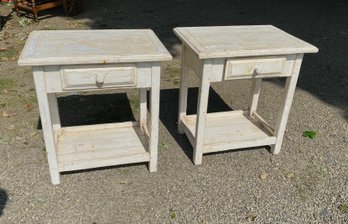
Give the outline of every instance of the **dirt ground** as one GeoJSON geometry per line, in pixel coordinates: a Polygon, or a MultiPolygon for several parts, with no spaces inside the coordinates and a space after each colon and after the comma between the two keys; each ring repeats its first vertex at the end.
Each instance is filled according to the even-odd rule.
{"type": "MultiPolygon", "coordinates": [[[[38,25],[25,17],[10,16],[0,32],[0,223],[184,223],[348,223],[348,24],[348,0],[309,1],[253,0],[222,0],[218,1],[196,0],[137,0],[99,1],[85,0],[84,12],[73,18],[65,17],[63,9],[59,8],[41,13],[42,19],[38,25]],[[28,35],[32,30],[71,29],[103,29],[108,28],[152,28],[173,55],[174,61],[162,65],[159,158],[159,168],[157,173],[149,173],[146,164],[139,164],[104,168],[63,174],[59,187],[50,184],[46,154],[43,142],[35,91],[30,67],[17,67],[17,60],[28,35]],[[176,125],[181,44],[171,30],[179,26],[236,25],[272,24],[318,47],[320,53],[305,55],[281,153],[275,156],[265,147],[230,151],[205,155],[201,166],[194,166],[192,162],[192,149],[186,137],[176,133],[176,125]],[[317,137],[312,139],[301,136],[305,130],[317,131],[317,137]]],[[[91,94],[60,96],[59,103],[63,126],[133,120],[138,118],[138,94],[134,89],[125,92],[113,91],[91,94]]],[[[233,81],[212,84],[208,111],[216,111],[247,108],[250,81],[233,81]]],[[[263,81],[259,111],[272,125],[276,120],[284,79],[263,81]]],[[[194,113],[197,100],[197,80],[193,74],[190,78],[189,104],[188,113],[194,113]]],[[[0,15],[5,16],[12,10],[8,4],[1,3],[0,15]]]]}

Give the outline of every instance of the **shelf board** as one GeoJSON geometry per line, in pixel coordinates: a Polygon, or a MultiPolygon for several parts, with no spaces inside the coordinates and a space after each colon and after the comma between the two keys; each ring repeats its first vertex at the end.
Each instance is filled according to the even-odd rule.
{"type": "Polygon", "coordinates": [[[58,135],[57,148],[59,170],[60,172],[116,165],[149,161],[149,154],[147,151],[147,142],[145,137],[139,126],[139,122],[124,122],[120,123],[67,127],[61,128],[58,135]]]}
{"type": "MultiPolygon", "coordinates": [[[[239,111],[233,111],[213,113],[208,113],[206,119],[204,143],[203,153],[207,153],[240,148],[246,148],[267,145],[275,144],[277,138],[265,128],[263,122],[249,115],[248,111],[239,111]]],[[[188,115],[183,118],[183,128],[192,146],[194,146],[194,142],[196,122],[196,115],[188,115]]]]}

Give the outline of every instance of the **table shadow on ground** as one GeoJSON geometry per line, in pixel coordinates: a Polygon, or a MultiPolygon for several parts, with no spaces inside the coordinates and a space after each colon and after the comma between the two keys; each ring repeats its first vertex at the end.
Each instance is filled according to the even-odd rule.
{"type": "MultiPolygon", "coordinates": [[[[111,94],[102,94],[80,95],[74,95],[68,96],[58,97],[58,101],[61,124],[62,127],[83,125],[88,125],[108,123],[131,121],[135,121],[136,119],[133,113],[130,100],[126,93],[115,93],[111,94]]],[[[41,129],[41,122],[39,119],[38,125],[38,129],[41,129]]]]}
{"type": "Polygon", "coordinates": [[[1,188],[0,189],[0,217],[2,216],[4,211],[6,207],[6,205],[8,201],[8,195],[6,191],[7,190],[5,190],[1,188]]]}
{"type": "Polygon", "coordinates": [[[290,1],[268,0],[264,1],[246,0],[223,0],[219,1],[203,0],[168,0],[164,1],[156,0],[146,0],[142,1],[132,0],[121,0],[115,1],[103,0],[97,1],[85,0],[84,11],[75,18],[82,19],[88,19],[88,26],[92,29],[124,29],[151,28],[174,56],[178,56],[181,42],[173,33],[173,28],[177,27],[194,26],[254,25],[263,24],[271,24],[289,33],[314,45],[320,49],[319,54],[305,54],[297,87],[306,91],[328,104],[341,108],[343,117],[348,120],[348,72],[348,65],[346,61],[348,49],[348,41],[347,36],[348,30],[347,21],[348,0],[337,0],[333,1],[327,0],[308,1],[296,0],[290,1]]]}

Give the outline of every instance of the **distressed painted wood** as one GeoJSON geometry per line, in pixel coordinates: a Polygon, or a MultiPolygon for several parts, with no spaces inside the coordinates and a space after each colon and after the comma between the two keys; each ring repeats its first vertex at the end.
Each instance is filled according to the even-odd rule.
{"type": "Polygon", "coordinates": [[[140,112],[140,116],[139,121],[140,119],[140,125],[142,128],[146,126],[148,109],[147,108],[147,89],[145,88],[140,88],[139,93],[140,112]]]}
{"type": "Polygon", "coordinates": [[[149,147],[150,157],[149,168],[150,172],[155,172],[157,171],[158,155],[158,136],[159,114],[160,92],[160,64],[158,63],[153,65],[152,70],[152,82],[151,80],[152,85],[150,91],[150,112],[151,116],[150,135],[149,147]]]}
{"type": "MultiPolygon", "coordinates": [[[[276,137],[269,134],[268,131],[263,128],[259,121],[250,116],[247,112],[239,111],[231,111],[229,112],[211,113],[207,114],[206,119],[205,132],[203,140],[203,152],[205,153],[229,150],[233,149],[251,147],[274,144],[276,140],[276,137]]],[[[197,115],[189,115],[184,117],[183,122],[186,128],[183,130],[189,131],[189,136],[196,137],[197,127],[196,123],[197,115]]]]}
{"type": "MultiPolygon", "coordinates": [[[[52,185],[53,183],[55,185],[60,183],[60,178],[58,166],[58,160],[57,160],[55,139],[51,114],[49,100],[49,98],[46,91],[44,75],[43,68],[38,66],[32,68],[37,97],[38,101],[40,117],[43,133],[45,141],[45,147],[47,155],[50,173],[52,185]]],[[[54,114],[55,113],[55,109],[53,109],[54,114]]]]}
{"type": "Polygon", "coordinates": [[[258,78],[252,80],[251,95],[249,106],[250,115],[251,114],[257,111],[258,102],[261,89],[261,87],[262,79],[258,78]]]}
{"type": "Polygon", "coordinates": [[[19,65],[27,65],[31,66],[36,65],[46,65],[99,64],[138,62],[154,62],[171,60],[171,56],[152,30],[144,29],[146,30],[137,29],[135,30],[118,30],[74,30],[34,31],[30,33],[25,46],[18,60],[19,65]]]}
{"type": "MultiPolygon", "coordinates": [[[[181,76],[179,94],[179,100],[178,119],[178,133],[183,134],[184,132],[182,128],[182,124],[181,121],[186,114],[187,107],[188,87],[188,77],[189,73],[188,68],[186,61],[186,54],[182,54],[181,59],[181,76]]],[[[182,52],[184,52],[186,51],[186,47],[184,44],[182,47],[182,52]]]]}
{"type": "Polygon", "coordinates": [[[91,31],[35,31],[31,33],[19,60],[19,65],[32,65],[39,106],[52,183],[59,184],[60,172],[132,163],[149,162],[149,172],[157,171],[160,76],[160,62],[164,60],[170,60],[171,56],[151,30],[95,30],[91,31]],[[70,127],[61,127],[56,94],[84,91],[93,91],[115,89],[123,88],[140,88],[140,117],[139,122],[128,122],[70,127]],[[147,108],[147,89],[150,89],[150,113],[147,108]]]}
{"type": "Polygon", "coordinates": [[[59,112],[57,98],[55,93],[48,93],[47,95],[49,104],[51,117],[54,134],[55,140],[55,146],[57,147],[58,142],[57,141],[60,129],[61,129],[61,125],[59,112]]]}
{"type": "Polygon", "coordinates": [[[185,27],[175,28],[174,31],[180,39],[196,53],[200,59],[224,58],[258,56],[275,55],[284,55],[302,53],[315,53],[319,50],[312,45],[305,42],[271,25],[249,25],[247,26],[235,26],[201,27],[185,27]]]}
{"type": "Polygon", "coordinates": [[[204,150],[204,143],[203,143],[205,136],[205,127],[207,110],[209,94],[210,83],[208,77],[212,69],[212,61],[210,60],[206,60],[203,67],[203,72],[202,77],[199,88],[199,94],[198,99],[197,112],[195,130],[195,134],[194,147],[195,149],[193,155],[193,161],[195,165],[201,164],[202,162],[202,158],[204,150]]]}
{"type": "Polygon", "coordinates": [[[271,145],[271,152],[277,154],[280,150],[292,100],[294,93],[302,59],[304,53],[317,53],[317,48],[270,25],[252,26],[202,27],[193,27],[175,28],[174,32],[183,42],[181,80],[180,89],[178,127],[178,133],[185,133],[193,148],[193,160],[195,164],[201,164],[203,153],[222,151],[231,149],[271,145]],[[248,111],[238,111],[207,114],[209,91],[210,83],[236,79],[252,79],[251,93],[248,111]],[[286,81],[284,98],[275,128],[271,127],[257,112],[262,78],[286,77],[286,81]],[[200,92],[198,98],[197,115],[186,116],[187,92],[187,70],[189,66],[199,79],[200,92]]]}
{"type": "Polygon", "coordinates": [[[124,64],[120,65],[110,66],[106,67],[101,65],[91,68],[87,68],[83,66],[71,66],[69,67],[67,66],[61,69],[62,90],[67,90],[92,89],[112,87],[132,86],[136,86],[136,64],[124,64]]]}
{"type": "Polygon", "coordinates": [[[285,67],[286,57],[282,56],[283,57],[276,57],[262,57],[252,58],[232,59],[228,59],[226,63],[225,76],[225,80],[237,79],[257,77],[256,78],[262,77],[277,76],[283,76],[285,67]]]}
{"type": "Polygon", "coordinates": [[[144,162],[149,161],[149,153],[147,150],[147,142],[142,131],[140,129],[139,122],[125,122],[120,124],[96,125],[81,126],[77,128],[73,127],[66,127],[61,129],[61,132],[58,138],[58,145],[57,152],[60,172],[67,171],[84,169],[107,166],[138,162],[144,162]]]}
{"type": "Polygon", "coordinates": [[[144,88],[151,87],[152,66],[153,62],[148,62],[142,63],[140,62],[132,64],[126,63],[98,65],[78,65],[56,66],[48,66],[44,67],[46,76],[45,77],[47,92],[52,93],[67,92],[83,90],[84,91],[91,91],[103,89],[135,88],[144,88]]]}
{"type": "Polygon", "coordinates": [[[303,58],[303,54],[298,54],[296,58],[296,59],[293,70],[292,75],[286,79],[285,90],[284,96],[283,97],[283,101],[281,106],[281,110],[278,116],[277,122],[275,128],[275,134],[277,137],[277,141],[271,148],[271,152],[274,154],[278,154],[280,151],[287,122],[295,90],[303,58]]]}

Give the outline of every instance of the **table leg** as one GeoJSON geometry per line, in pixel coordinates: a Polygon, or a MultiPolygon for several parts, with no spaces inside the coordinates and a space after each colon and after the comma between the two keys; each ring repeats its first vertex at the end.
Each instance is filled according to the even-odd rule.
{"type": "Polygon", "coordinates": [[[147,111],[148,113],[147,106],[147,89],[145,88],[141,88],[139,91],[140,111],[140,126],[142,129],[145,125],[146,127],[147,117],[147,111]]]}
{"type": "Polygon", "coordinates": [[[252,79],[251,96],[249,107],[249,112],[251,116],[252,114],[252,113],[257,111],[258,102],[259,98],[260,91],[261,89],[261,85],[262,79],[260,78],[256,78],[252,79]]]}
{"type": "Polygon", "coordinates": [[[38,12],[36,4],[36,1],[35,3],[36,0],[31,0],[32,10],[32,11],[34,18],[35,22],[39,23],[37,22],[39,22],[38,16],[38,12]]]}
{"type": "Polygon", "coordinates": [[[179,93],[179,97],[178,126],[178,132],[179,134],[183,134],[184,132],[182,128],[182,120],[184,116],[186,116],[187,105],[188,87],[188,67],[185,61],[185,45],[182,46],[181,65],[181,76],[179,93]]]}
{"type": "Polygon", "coordinates": [[[53,129],[55,139],[55,143],[57,147],[58,133],[61,128],[61,125],[59,111],[58,107],[57,98],[55,93],[49,93],[51,94],[46,94],[48,95],[48,99],[49,103],[51,117],[52,121],[53,129]]]}
{"type": "MultiPolygon", "coordinates": [[[[53,124],[51,114],[52,111],[49,104],[50,102],[49,97],[46,91],[45,81],[43,69],[42,67],[33,67],[33,73],[36,90],[42,127],[47,155],[51,179],[52,184],[56,185],[60,183],[60,176],[59,172],[58,165],[56,150],[54,133],[53,128],[53,124]]],[[[55,110],[53,105],[53,111],[55,110]]]]}
{"type": "Polygon", "coordinates": [[[149,147],[150,157],[149,168],[150,172],[155,172],[157,171],[158,149],[158,138],[159,114],[160,92],[160,64],[156,63],[156,64],[152,66],[152,81],[150,93],[150,109],[151,119],[150,124],[151,122],[150,131],[150,138],[149,147]]]}
{"type": "Polygon", "coordinates": [[[197,108],[197,113],[196,124],[195,137],[194,146],[193,161],[195,165],[198,165],[202,163],[202,159],[203,153],[205,129],[206,117],[207,110],[208,104],[209,93],[210,85],[209,76],[212,65],[211,60],[207,60],[204,62],[203,69],[203,73],[201,77],[199,89],[198,103],[197,108]]]}
{"type": "Polygon", "coordinates": [[[274,154],[278,154],[280,151],[287,122],[289,113],[297,83],[299,73],[303,57],[303,54],[299,54],[301,55],[297,55],[294,66],[293,71],[291,76],[286,79],[285,89],[285,93],[284,95],[280,113],[279,113],[275,129],[276,142],[275,144],[271,146],[271,152],[274,154]]]}

